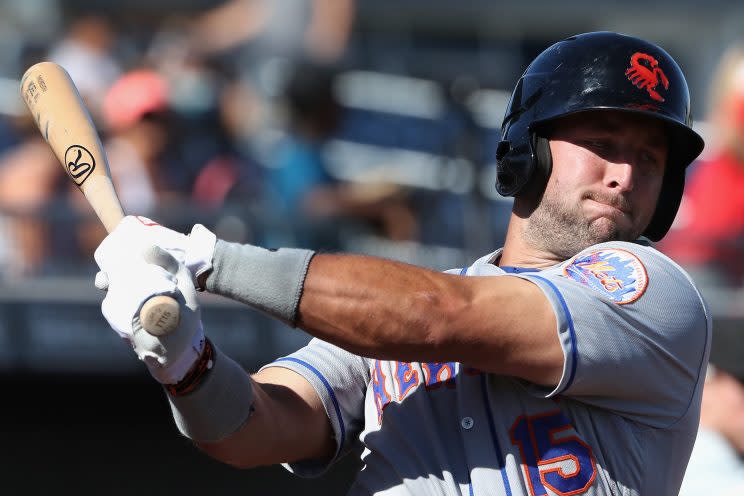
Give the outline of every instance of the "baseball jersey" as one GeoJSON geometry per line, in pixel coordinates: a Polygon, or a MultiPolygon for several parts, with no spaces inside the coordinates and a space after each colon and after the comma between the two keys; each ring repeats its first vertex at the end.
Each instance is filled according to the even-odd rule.
{"type": "Polygon", "coordinates": [[[472,266],[446,272],[471,276],[519,277],[538,285],[553,307],[564,358],[563,374],[556,388],[541,387],[513,377],[483,372],[460,362],[414,363],[360,357],[317,338],[295,353],[267,365],[292,369],[309,380],[322,400],[334,432],[337,449],[331,460],[309,460],[284,465],[302,477],[317,475],[361,442],[364,465],[351,488],[349,495],[462,495],[466,496],[619,495],[677,495],[698,427],[701,393],[711,340],[711,321],[706,305],[690,278],[678,265],[651,247],[619,241],[594,245],[571,259],[544,270],[496,267],[500,249],[478,260],[472,266]]]}

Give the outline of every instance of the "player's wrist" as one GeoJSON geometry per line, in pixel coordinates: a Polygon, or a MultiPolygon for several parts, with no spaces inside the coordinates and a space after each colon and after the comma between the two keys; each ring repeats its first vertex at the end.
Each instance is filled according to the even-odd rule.
{"type": "MultiPolygon", "coordinates": [[[[155,380],[167,387],[182,384],[191,374],[193,369],[197,367],[207,351],[207,341],[202,330],[200,330],[190,338],[190,344],[184,347],[176,345],[174,348],[182,350],[176,354],[170,348],[167,341],[163,340],[154,346],[150,345],[145,345],[149,353],[142,359],[147,366],[150,373],[155,380]],[[157,354],[156,350],[162,352],[157,354]]],[[[153,339],[146,336],[148,342],[153,339]]]]}
{"type": "Polygon", "coordinates": [[[192,361],[188,368],[176,381],[170,382],[161,382],[170,396],[182,396],[191,392],[197,388],[205,378],[212,368],[214,363],[214,348],[211,342],[205,338],[203,349],[192,361]]]}
{"type": "Polygon", "coordinates": [[[205,282],[207,291],[239,301],[281,320],[290,325],[295,326],[299,304],[310,261],[316,252],[310,250],[287,248],[281,248],[277,250],[270,250],[251,245],[242,245],[219,240],[215,245],[212,270],[205,282]]]}

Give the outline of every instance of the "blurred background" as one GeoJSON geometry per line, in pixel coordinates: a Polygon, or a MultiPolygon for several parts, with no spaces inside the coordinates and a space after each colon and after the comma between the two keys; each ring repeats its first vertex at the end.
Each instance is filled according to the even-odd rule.
{"type": "MultiPolygon", "coordinates": [[[[583,31],[612,30],[643,37],[664,46],[684,68],[692,92],[695,127],[707,140],[706,152],[689,170],[687,193],[673,230],[658,247],[688,269],[707,297],[715,323],[712,379],[735,378],[717,391],[732,401],[711,400],[703,425],[737,461],[744,446],[744,346],[739,335],[744,319],[744,65],[744,4],[732,0],[635,2],[531,1],[311,0],[194,0],[166,1],[0,0],[0,379],[5,397],[0,414],[0,471],[7,494],[178,494],[256,492],[275,494],[343,494],[358,466],[351,456],[323,478],[309,481],[293,478],[278,468],[238,471],[209,460],[177,434],[161,390],[99,314],[101,295],[93,286],[93,251],[105,233],[38,133],[19,96],[19,78],[32,63],[53,59],[68,70],[88,105],[106,146],[111,172],[124,209],[185,232],[200,221],[224,239],[269,247],[288,246],[372,254],[441,270],[464,265],[501,245],[512,202],[494,192],[495,150],[504,109],[515,82],[532,58],[554,41],[583,31]]],[[[206,296],[203,312],[207,333],[250,371],[303,345],[309,337],[227,301],[206,296]]],[[[731,484],[742,484],[739,465],[731,484]]]]}

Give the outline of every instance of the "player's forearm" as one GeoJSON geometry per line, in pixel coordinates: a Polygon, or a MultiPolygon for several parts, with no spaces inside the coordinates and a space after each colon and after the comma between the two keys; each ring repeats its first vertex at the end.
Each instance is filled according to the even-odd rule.
{"type": "Polygon", "coordinates": [[[215,248],[212,272],[206,280],[206,288],[210,291],[245,303],[293,325],[298,325],[313,335],[361,355],[382,358],[420,359],[433,360],[441,357],[439,348],[446,344],[443,333],[457,329],[455,319],[470,298],[466,284],[456,283],[455,279],[464,279],[401,263],[370,257],[351,255],[314,255],[310,251],[284,249],[272,251],[248,245],[240,245],[219,241],[215,248]]]}
{"type": "Polygon", "coordinates": [[[378,258],[355,255],[315,255],[310,251],[286,249],[272,251],[253,246],[218,241],[214,249],[213,270],[205,282],[208,291],[240,301],[293,325],[300,326],[311,334],[362,356],[413,361],[436,361],[455,358],[451,337],[459,335],[460,325],[470,325],[464,317],[474,296],[464,278],[440,273],[414,266],[378,258]]]}
{"type": "Polygon", "coordinates": [[[333,453],[334,445],[329,421],[319,397],[313,388],[302,376],[288,369],[269,367],[251,378],[243,368],[217,348],[208,343],[202,355],[180,383],[165,387],[176,425],[182,433],[209,455],[222,462],[243,468],[309,459],[329,458],[333,453]]]}
{"type": "Polygon", "coordinates": [[[300,303],[298,325],[313,335],[363,356],[412,361],[437,361],[448,358],[452,360],[449,337],[457,333],[458,317],[470,305],[472,298],[467,285],[459,284],[456,276],[439,273],[411,265],[370,257],[354,255],[317,255],[311,262],[300,303]]]}
{"type": "Polygon", "coordinates": [[[334,448],[329,422],[321,404],[311,387],[298,375],[285,369],[269,368],[251,379],[254,401],[251,416],[237,431],[216,442],[194,442],[198,447],[210,456],[224,463],[240,468],[249,468],[310,459],[323,459],[332,456],[334,448]]]}

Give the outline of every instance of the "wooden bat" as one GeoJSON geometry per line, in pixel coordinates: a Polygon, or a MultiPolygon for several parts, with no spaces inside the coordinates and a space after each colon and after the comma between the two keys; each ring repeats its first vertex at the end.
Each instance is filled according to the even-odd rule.
{"type": "MultiPolygon", "coordinates": [[[[60,65],[50,62],[41,62],[30,67],[21,78],[21,94],[41,133],[50,146],[69,177],[77,186],[91,205],[108,232],[112,231],[123,218],[124,214],[111,180],[107,158],[96,130],[88,111],[78,91],[68,73],[60,65]]],[[[140,312],[140,318],[143,328],[152,335],[163,336],[174,330],[179,322],[179,306],[175,299],[163,295],[150,298],[143,306],[140,312]]]]}

